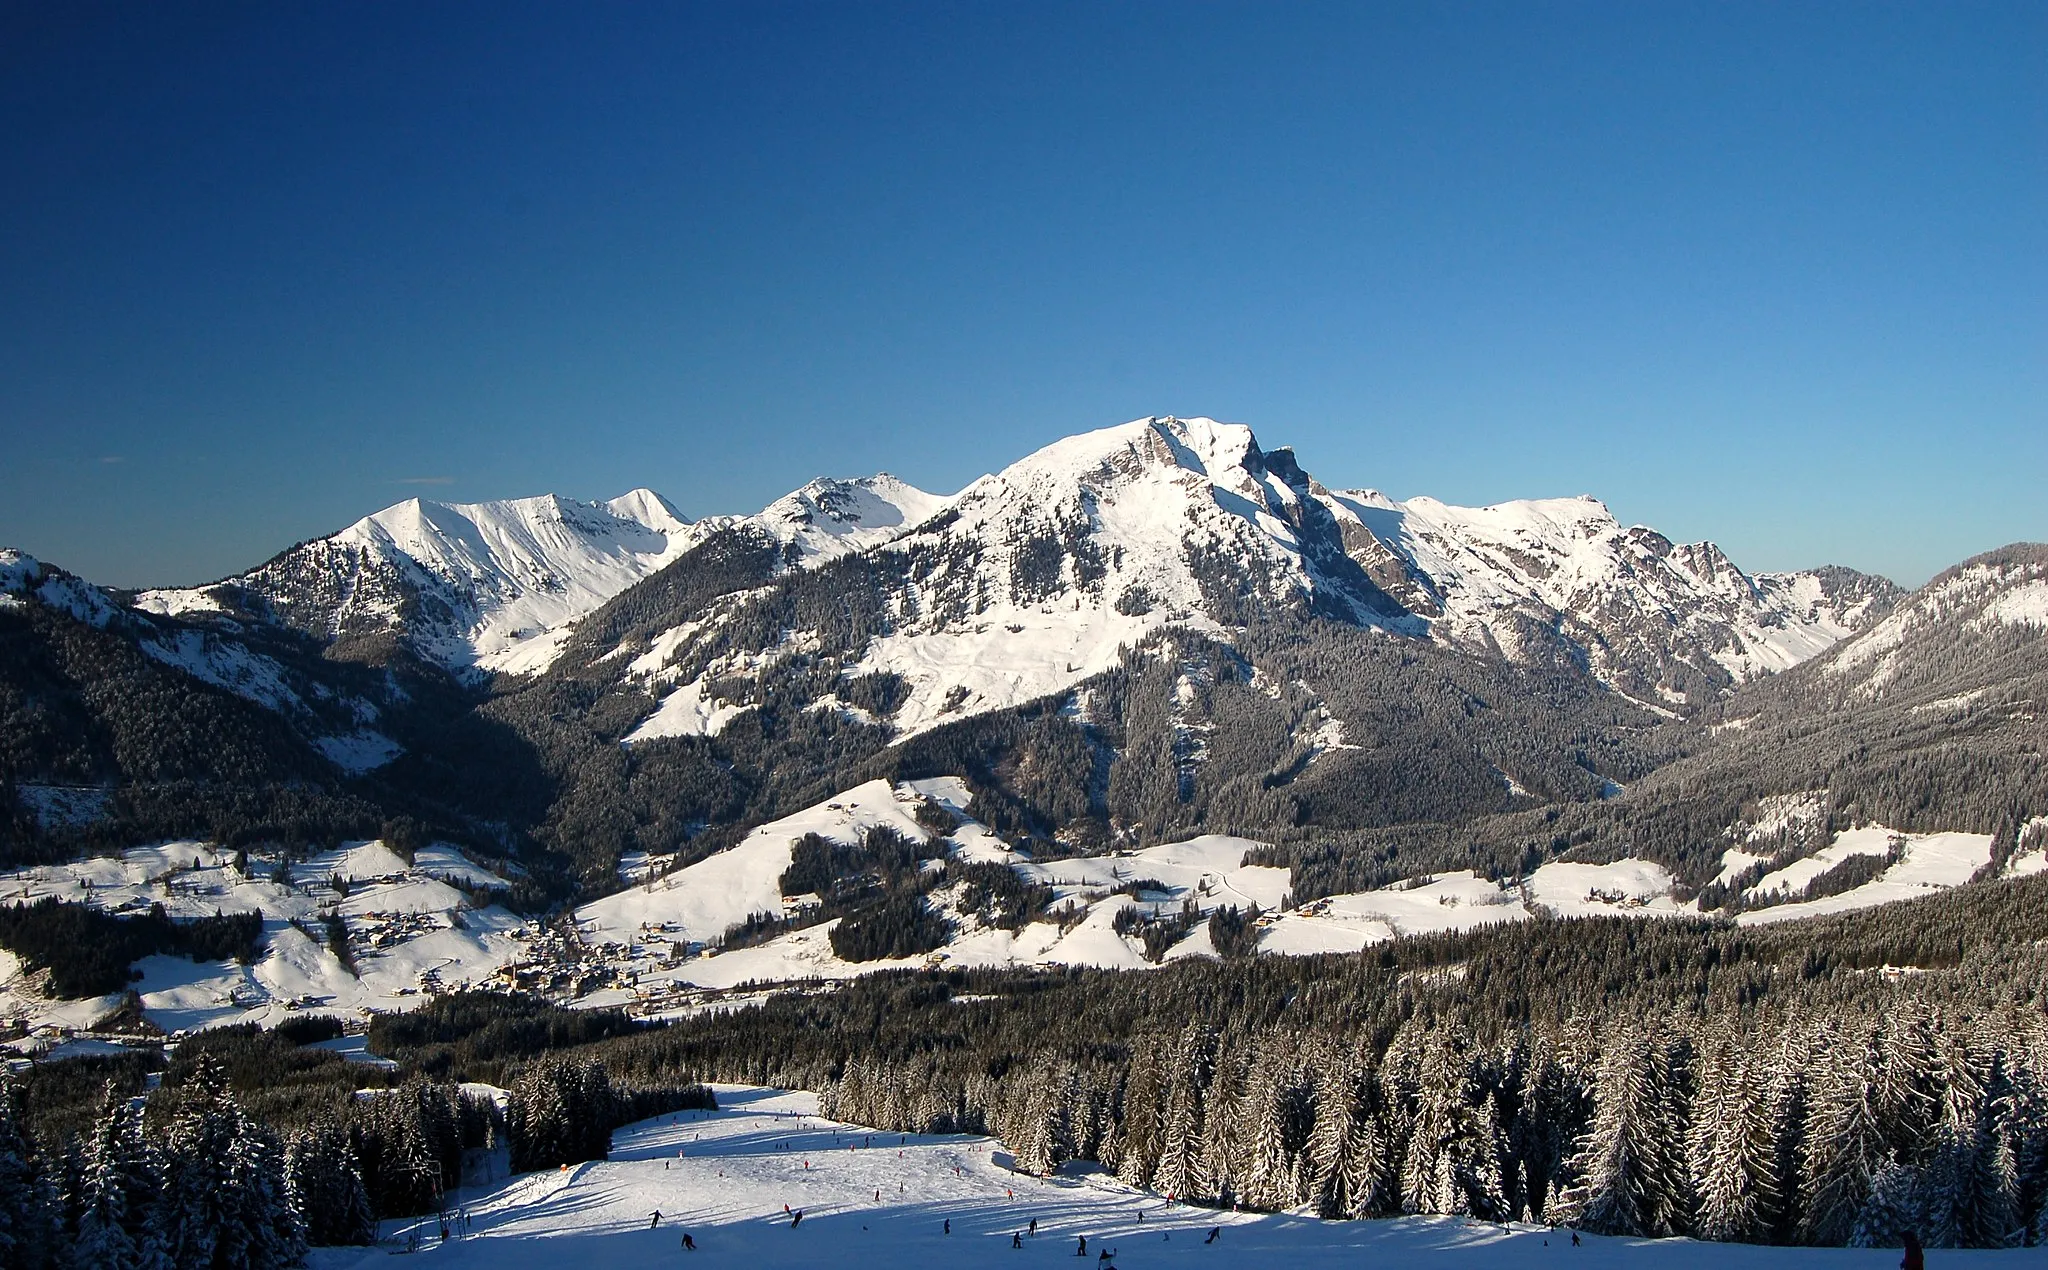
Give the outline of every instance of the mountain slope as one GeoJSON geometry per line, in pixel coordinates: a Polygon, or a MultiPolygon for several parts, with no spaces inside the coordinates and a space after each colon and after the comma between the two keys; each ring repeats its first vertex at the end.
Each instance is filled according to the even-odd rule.
{"type": "Polygon", "coordinates": [[[368,795],[470,843],[535,846],[594,888],[611,886],[621,855],[701,854],[859,781],[964,772],[1003,829],[1079,851],[1216,830],[1277,838],[1464,818],[1608,798],[1694,743],[1666,720],[1813,655],[1888,612],[1894,588],[1845,569],[1749,577],[1711,544],[1676,545],[1646,527],[1625,528],[1590,498],[1470,507],[1332,490],[1241,424],[1153,417],[1057,441],[950,496],[929,495],[890,476],[812,482],[756,514],[688,521],[644,489],[600,505],[549,497],[474,504],[401,503],[215,587],[142,593],[130,608],[91,587],[36,583],[40,606],[132,642],[145,657],[266,709],[368,795]]]}
{"type": "MultiPolygon", "coordinates": [[[[635,676],[657,694],[676,694],[633,738],[714,734],[757,695],[745,687],[790,657],[838,656],[847,677],[887,676],[899,686],[885,719],[899,736],[1070,689],[1169,624],[1228,639],[1246,624],[1316,617],[1396,635],[1422,637],[1530,667],[1563,666],[1658,707],[1704,703],[1735,683],[1797,664],[1887,611],[1895,587],[1843,569],[1749,578],[1710,543],[1677,546],[1646,527],[1623,528],[1593,499],[1552,500],[1470,510],[1423,499],[1398,504],[1372,493],[1331,493],[1303,471],[1290,450],[1263,451],[1249,428],[1202,419],[1147,419],[1058,441],[967,487],[926,522],[867,550],[862,579],[841,603],[862,605],[859,638],[799,623],[754,621],[739,611],[672,613],[670,631],[635,650],[635,676]]],[[[756,599],[757,614],[781,601],[756,599]]]]}
{"type": "Polygon", "coordinates": [[[652,572],[695,540],[692,527],[651,491],[637,490],[608,503],[587,505],[553,495],[475,504],[442,504],[414,498],[380,511],[329,537],[299,545],[250,572],[210,588],[142,593],[137,602],[144,610],[192,616],[220,610],[277,622],[325,641],[350,641],[400,633],[427,658],[452,670],[533,668],[545,664],[552,647],[549,634],[652,572]]]}
{"type": "Polygon", "coordinates": [[[1799,664],[1884,615],[1900,593],[1890,582],[1836,567],[1790,574],[1746,575],[1713,543],[1675,544],[1647,526],[1622,527],[1603,504],[1589,497],[1519,501],[1481,508],[1455,507],[1427,497],[1397,502],[1370,490],[1333,492],[1325,497],[1344,526],[1352,553],[1414,612],[1428,620],[1431,635],[1459,646],[1493,649],[1525,664],[1561,658],[1585,667],[1604,684],[1657,705],[1701,704],[1732,685],[1799,664]]]}
{"type": "Polygon", "coordinates": [[[2022,850],[2040,850],[2048,831],[2032,827],[2048,814],[2048,764],[2041,751],[2041,704],[2048,694],[2048,546],[2018,543],[1960,564],[1901,601],[1887,619],[1800,666],[1743,686],[1667,735],[1678,756],[1610,800],[1487,816],[1458,825],[1413,825],[1332,836],[1292,850],[1297,890],[1304,895],[1350,891],[1385,882],[1389,845],[1407,862],[1484,860],[1511,871],[1527,858],[1565,851],[1581,859],[1650,858],[1667,868],[1710,909],[1730,903],[1761,880],[1823,850],[1848,831],[1881,826],[1906,834],[1969,833],[1992,836],[1986,870],[1995,874],[2022,850]]]}

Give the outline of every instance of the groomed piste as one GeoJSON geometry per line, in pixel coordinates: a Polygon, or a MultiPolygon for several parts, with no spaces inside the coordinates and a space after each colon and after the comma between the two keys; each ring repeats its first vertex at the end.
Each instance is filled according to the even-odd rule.
{"type": "MultiPolygon", "coordinates": [[[[1898,1264],[1898,1250],[1788,1248],[1586,1237],[1575,1247],[1567,1230],[1430,1217],[1328,1223],[1307,1215],[1234,1213],[1168,1203],[1165,1197],[1133,1190],[1084,1164],[1045,1179],[1010,1172],[1008,1151],[989,1137],[884,1134],[819,1118],[814,1094],[717,1085],[721,1110],[664,1116],[617,1132],[610,1160],[520,1176],[451,1197],[451,1212],[462,1212],[443,1241],[435,1217],[387,1222],[378,1248],[316,1249],[308,1261],[313,1270],[389,1267],[391,1252],[413,1246],[436,1267],[502,1270],[725,1266],[756,1270],[790,1267],[1016,1268],[1034,1266],[1132,1270],[1263,1267],[1309,1270],[1420,1265],[1491,1267],[1612,1266],[1683,1270],[1699,1267],[1888,1267],[1898,1264]]],[[[2038,1266],[2039,1249],[1931,1253],[1941,1266],[2038,1266]]]]}

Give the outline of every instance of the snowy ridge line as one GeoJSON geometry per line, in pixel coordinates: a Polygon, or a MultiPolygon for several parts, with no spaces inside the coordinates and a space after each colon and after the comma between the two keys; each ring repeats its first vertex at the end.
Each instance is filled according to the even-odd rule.
{"type": "MultiPolygon", "coordinates": [[[[1610,689],[1666,716],[1735,684],[1794,666],[1830,648],[1882,612],[1897,588],[1841,569],[1747,576],[1712,543],[1674,544],[1646,526],[1623,527],[1597,499],[1537,499],[1467,509],[1424,497],[1400,503],[1374,491],[1331,491],[1302,470],[1290,449],[1263,450],[1249,427],[1203,418],[1154,417],[1060,439],[930,505],[944,512],[862,548],[907,575],[888,595],[888,631],[868,643],[845,675],[898,675],[908,695],[885,719],[899,741],[950,721],[1067,692],[1168,628],[1183,628],[1230,643],[1238,616],[1220,610],[1215,591],[1236,588],[1245,604],[1272,611],[1311,609],[1336,619],[1532,665],[1570,658],[1610,689]]],[[[668,654],[705,633],[699,614],[656,642],[667,649],[659,665],[633,667],[643,685],[673,691],[630,738],[718,734],[745,706],[712,699],[712,682],[759,672],[809,647],[815,632],[789,632],[782,647],[761,647],[683,682],[667,674],[668,654]]]]}

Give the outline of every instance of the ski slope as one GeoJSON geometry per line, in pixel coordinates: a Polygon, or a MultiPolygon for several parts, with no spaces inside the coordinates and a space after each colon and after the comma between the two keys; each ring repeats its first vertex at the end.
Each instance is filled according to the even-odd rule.
{"type": "MultiPolygon", "coordinates": [[[[557,1270],[561,1267],[745,1267],[749,1270],[828,1267],[1090,1268],[1111,1264],[1130,1270],[1278,1267],[1311,1270],[1418,1264],[1502,1268],[1572,1266],[1686,1270],[1696,1267],[1888,1268],[1899,1261],[1896,1250],[1794,1249],[1587,1237],[1576,1249],[1563,1231],[1429,1217],[1329,1223],[1301,1214],[1256,1215],[1168,1205],[1159,1196],[1126,1188],[1090,1165],[1073,1165],[1051,1180],[1011,1174],[1004,1148],[986,1137],[883,1134],[819,1119],[811,1094],[718,1085],[721,1110],[658,1118],[615,1133],[611,1160],[522,1176],[460,1193],[453,1201],[469,1215],[468,1232],[441,1242],[434,1220],[386,1222],[377,1248],[317,1249],[308,1260],[312,1270],[370,1270],[420,1230],[426,1264],[451,1270],[557,1270]],[[693,1254],[680,1247],[685,1231],[697,1244],[693,1254]],[[784,1205],[805,1217],[793,1228],[784,1205]]],[[[1941,1266],[2037,1266],[2038,1250],[1937,1252],[1941,1266]]]]}

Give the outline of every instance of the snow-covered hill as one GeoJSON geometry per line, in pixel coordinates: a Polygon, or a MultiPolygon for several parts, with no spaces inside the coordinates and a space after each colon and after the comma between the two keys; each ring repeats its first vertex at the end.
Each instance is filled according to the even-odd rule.
{"type": "MultiPolygon", "coordinates": [[[[1516,1270],[1583,1264],[1631,1270],[1686,1270],[1733,1265],[1788,1270],[1891,1266],[1897,1250],[1778,1247],[1580,1236],[1539,1226],[1422,1216],[1386,1220],[1320,1221],[1307,1213],[1252,1214],[1170,1203],[1165,1196],[1128,1187],[1091,1165],[1071,1164],[1046,1180],[1012,1172],[1009,1152],[993,1139],[966,1135],[897,1135],[821,1118],[816,1095],[719,1084],[719,1110],[660,1117],[616,1132],[609,1159],[468,1188],[453,1201],[470,1220],[444,1243],[432,1218],[386,1222],[381,1247],[315,1249],[310,1270],[381,1269],[417,1230],[434,1264],[453,1270],[547,1270],[586,1263],[621,1270],[696,1264],[774,1268],[925,1266],[960,1268],[1117,1265],[1132,1270],[1216,1270],[1224,1266],[1285,1266],[1295,1270],[1421,1265],[1516,1270]]],[[[1940,1251],[1942,1264],[1986,1268],[2036,1264],[2036,1250],[1940,1251]]]]}
{"type": "MultiPolygon", "coordinates": [[[[1268,955],[1351,953],[1390,939],[1554,917],[1699,915],[1698,903],[1676,901],[1672,875],[1652,861],[1548,862],[1520,881],[1493,881],[1465,870],[1420,876],[1401,884],[1292,904],[1287,869],[1245,863],[1256,841],[1214,834],[1095,857],[1037,859],[966,815],[972,797],[964,780],[948,777],[894,783],[872,781],[757,829],[732,848],[578,908],[558,930],[518,918],[487,900],[505,881],[445,845],[421,849],[410,865],[378,842],[360,842],[298,861],[280,878],[275,859],[259,857],[239,872],[232,854],[202,843],[175,842],[96,859],[0,874],[0,904],[56,898],[129,914],[162,903],[173,918],[253,911],[264,916],[265,955],[253,965],[197,964],[170,955],[145,958],[136,988],[148,1019],[167,1030],[245,1021],[273,1024],[297,1008],[346,1017],[411,1007],[458,987],[517,987],[581,1006],[622,1006],[652,1016],[694,1010],[704,995],[756,984],[838,980],[898,968],[1071,966],[1145,971],[1190,956],[1215,956],[1206,919],[1219,908],[1259,909],[1252,946],[1268,955]],[[816,897],[784,896],[781,881],[805,835],[853,848],[879,828],[919,842],[944,820],[943,864],[1002,865],[1050,897],[1044,912],[1015,928],[993,924],[975,905],[969,883],[949,878],[930,888],[921,901],[950,924],[952,935],[928,955],[854,963],[836,954],[830,939],[836,918],[720,952],[721,938],[752,916],[799,916],[816,897]],[[328,917],[346,925],[353,969],[328,946],[328,917]],[[1171,941],[1148,957],[1145,925],[1162,923],[1171,941]]],[[[1819,849],[1747,882],[1745,924],[1827,915],[1932,894],[1968,882],[1991,861],[1992,836],[1954,832],[1905,834],[1872,824],[1830,836],[1819,849]],[[1890,856],[1858,886],[1800,902],[1806,884],[1852,856],[1890,856]]],[[[119,1006],[118,995],[79,1001],[45,1000],[11,954],[0,953],[0,1018],[25,1018],[40,1026],[82,1029],[119,1006]]],[[[1736,826],[1724,856],[1724,880],[1769,859],[1749,849],[1774,838],[1775,824],[1736,826]]],[[[2048,818],[2028,825],[2003,875],[2020,876],[2048,870],[2048,818]]]]}
{"type": "Polygon", "coordinates": [[[1872,628],[1843,645],[1821,664],[1820,683],[1855,700],[1872,701],[1910,697],[1918,690],[1981,687],[1964,679],[1990,680],[2019,671],[2040,674],[2048,658],[2048,546],[2019,544],[1980,556],[1942,573],[1872,628]]]}
{"type": "MultiPolygon", "coordinates": [[[[474,900],[508,884],[447,846],[424,847],[409,864],[378,841],[352,843],[299,860],[280,878],[276,859],[252,858],[246,873],[236,867],[236,854],[202,842],[172,842],[105,857],[0,874],[0,903],[17,905],[55,897],[123,915],[161,905],[174,920],[253,912],[263,916],[264,955],[254,963],[198,963],[170,954],[147,957],[136,965],[141,977],[134,985],[147,1019],[167,1032],[243,1021],[272,1025],[299,1009],[355,1017],[372,1010],[402,1010],[426,1001],[428,992],[484,985],[499,967],[527,955],[539,932],[499,905],[474,900]],[[345,964],[328,942],[330,918],[346,929],[351,964],[345,964]]],[[[120,994],[61,1002],[43,997],[13,954],[0,951],[0,1017],[28,1019],[35,1027],[83,1029],[120,1006],[120,994]]]]}

